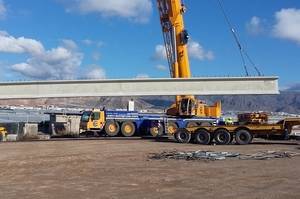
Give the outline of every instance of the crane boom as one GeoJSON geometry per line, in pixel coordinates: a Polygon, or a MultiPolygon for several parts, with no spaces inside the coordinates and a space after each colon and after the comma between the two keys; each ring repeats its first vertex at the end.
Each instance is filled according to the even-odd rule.
{"type": "MultiPolygon", "coordinates": [[[[187,46],[189,38],[188,32],[185,28],[183,15],[186,11],[186,7],[181,0],[157,0],[157,2],[160,18],[164,40],[166,51],[168,61],[170,70],[170,74],[172,78],[191,78],[191,73],[190,69],[188,51],[187,46]]],[[[221,104],[216,102],[215,106],[208,107],[204,102],[196,100],[194,96],[176,96],[176,100],[174,104],[168,109],[167,114],[171,115],[190,116],[200,116],[219,117],[221,113],[221,104]]]]}
{"type": "Polygon", "coordinates": [[[171,75],[174,78],[190,78],[191,74],[189,64],[189,60],[188,56],[187,45],[189,37],[187,32],[184,27],[183,13],[185,12],[185,8],[181,1],[177,0],[158,0],[158,4],[161,22],[167,54],[171,75]]]}

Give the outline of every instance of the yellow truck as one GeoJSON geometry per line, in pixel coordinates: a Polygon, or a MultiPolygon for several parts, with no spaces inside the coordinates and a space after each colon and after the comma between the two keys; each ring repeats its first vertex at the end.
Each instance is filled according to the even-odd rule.
{"type": "Polygon", "coordinates": [[[176,131],[174,135],[175,140],[180,143],[185,143],[194,142],[194,143],[207,145],[214,141],[217,144],[222,145],[226,145],[232,143],[234,139],[237,145],[245,145],[251,143],[254,137],[263,138],[274,137],[278,137],[282,139],[288,139],[291,134],[293,127],[300,125],[300,118],[286,118],[274,124],[262,123],[240,123],[238,122],[234,124],[224,125],[199,126],[188,128],[181,128],[176,131]]]}

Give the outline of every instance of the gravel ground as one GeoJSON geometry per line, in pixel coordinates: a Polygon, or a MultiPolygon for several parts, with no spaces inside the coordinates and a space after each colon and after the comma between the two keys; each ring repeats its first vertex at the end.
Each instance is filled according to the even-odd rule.
{"type": "Polygon", "coordinates": [[[216,161],[155,160],[149,160],[150,153],[158,153],[169,150],[189,151],[194,150],[205,150],[235,152],[246,154],[250,154],[268,150],[277,151],[288,151],[300,153],[300,146],[295,141],[283,142],[257,141],[253,144],[245,146],[230,145],[226,146],[204,146],[189,144],[178,144],[171,141],[157,142],[153,140],[128,139],[68,140],[39,142],[0,143],[0,199],[13,198],[31,199],[90,198],[128,198],[132,199],[149,198],[249,198],[286,198],[300,198],[300,157],[282,159],[260,160],[245,160],[231,159],[216,161]]]}

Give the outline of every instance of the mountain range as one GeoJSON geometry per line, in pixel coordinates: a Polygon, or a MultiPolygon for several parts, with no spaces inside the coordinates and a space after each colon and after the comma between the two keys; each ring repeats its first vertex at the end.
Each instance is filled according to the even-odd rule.
{"type": "MultiPolygon", "coordinates": [[[[108,109],[123,109],[127,108],[128,101],[132,99],[135,101],[135,106],[137,110],[146,109],[160,109],[162,110],[167,108],[174,102],[174,97],[164,96],[155,96],[151,97],[90,97],[68,98],[31,99],[13,100],[0,100],[0,106],[27,106],[34,107],[39,106],[41,107],[54,106],[70,108],[87,108],[104,107],[108,109]]],[[[257,111],[280,112],[284,112],[294,114],[300,114],[300,85],[297,86],[299,87],[283,91],[278,95],[257,95],[235,96],[208,96],[198,97],[199,99],[204,100],[208,104],[212,104],[217,101],[222,101],[223,111],[257,111]],[[295,90],[299,88],[299,91],[295,90]]]]}

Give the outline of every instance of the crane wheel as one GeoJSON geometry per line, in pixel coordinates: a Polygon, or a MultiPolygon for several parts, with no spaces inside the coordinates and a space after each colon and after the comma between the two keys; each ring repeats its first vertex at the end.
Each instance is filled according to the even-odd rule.
{"type": "Polygon", "coordinates": [[[237,144],[242,145],[246,145],[252,142],[253,137],[249,131],[244,129],[240,129],[242,130],[238,130],[235,135],[235,139],[237,144]]]}
{"type": "Polygon", "coordinates": [[[225,129],[220,129],[216,131],[215,131],[214,135],[214,139],[216,143],[216,144],[221,145],[227,145],[232,141],[231,136],[231,134],[225,129]]]}
{"type": "Polygon", "coordinates": [[[201,130],[197,130],[195,133],[195,143],[199,144],[206,145],[210,144],[211,140],[211,135],[208,131],[204,129],[199,129],[201,130]]]}
{"type": "Polygon", "coordinates": [[[129,121],[125,122],[124,121],[121,127],[121,131],[122,135],[126,137],[130,137],[134,136],[135,132],[136,132],[136,128],[134,123],[129,121]]]}
{"type": "Polygon", "coordinates": [[[185,129],[179,129],[175,132],[174,136],[176,141],[180,143],[189,143],[191,140],[191,134],[185,129]]]}
{"type": "Polygon", "coordinates": [[[170,135],[174,135],[178,128],[178,125],[174,122],[169,122],[168,124],[168,128],[167,128],[169,136],[170,135]]]}
{"type": "Polygon", "coordinates": [[[119,122],[113,121],[107,121],[107,122],[105,126],[105,131],[108,136],[113,137],[117,136],[119,132],[120,128],[120,127],[118,123],[119,122]]]}
{"type": "Polygon", "coordinates": [[[150,128],[150,134],[154,137],[158,137],[163,135],[163,130],[162,126],[158,125],[156,125],[150,128]]]}
{"type": "Polygon", "coordinates": [[[191,128],[199,126],[197,122],[188,122],[186,126],[187,128],[191,128]]]}

